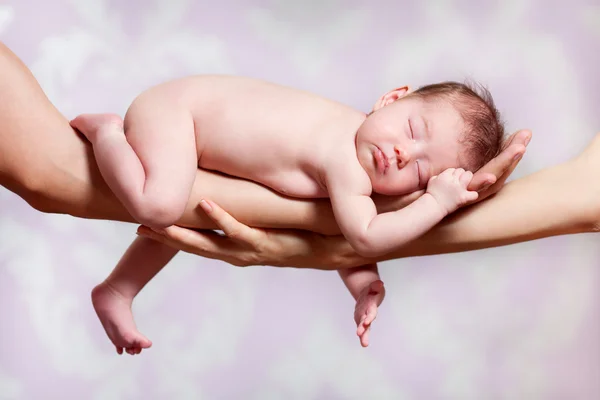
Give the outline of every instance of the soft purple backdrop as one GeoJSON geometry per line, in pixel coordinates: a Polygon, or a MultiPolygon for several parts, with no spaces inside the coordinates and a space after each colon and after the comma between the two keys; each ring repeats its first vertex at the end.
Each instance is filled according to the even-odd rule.
{"type": "MultiPolygon", "coordinates": [[[[354,334],[352,300],[335,273],[265,268],[236,269],[225,264],[182,254],[143,291],[134,305],[139,328],[153,340],[154,347],[139,357],[117,356],[97,321],[89,300],[89,290],[106,276],[132,238],[136,226],[38,213],[10,192],[0,188],[0,399],[447,399],[600,399],[600,322],[599,236],[589,235],[562,237],[477,252],[386,262],[380,268],[389,293],[374,326],[371,348],[361,349],[354,334]]],[[[187,0],[153,1],[63,0],[59,1],[9,0],[0,4],[0,38],[24,60],[56,106],[69,118],[83,112],[124,112],[133,98],[148,86],[180,76],[205,73],[227,73],[258,77],[314,92],[368,111],[379,95],[401,84],[416,86],[441,80],[473,78],[489,86],[511,130],[531,127],[535,136],[514,178],[574,157],[600,128],[600,6],[597,1],[401,1],[283,0],[202,2],[187,0]]]]}

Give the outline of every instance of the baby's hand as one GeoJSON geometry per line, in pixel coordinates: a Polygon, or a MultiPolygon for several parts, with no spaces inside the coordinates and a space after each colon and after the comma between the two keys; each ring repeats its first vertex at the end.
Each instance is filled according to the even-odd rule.
{"type": "Polygon", "coordinates": [[[367,347],[369,343],[369,338],[370,328],[377,315],[378,306],[381,304],[385,296],[385,290],[383,282],[380,280],[376,280],[363,289],[358,297],[355,309],[354,318],[357,325],[357,336],[359,336],[362,347],[367,347]]]}
{"type": "Polygon", "coordinates": [[[440,174],[431,178],[428,183],[427,192],[433,196],[443,210],[448,214],[454,212],[455,210],[469,202],[476,200],[479,194],[474,191],[468,191],[467,187],[473,177],[473,173],[460,168],[457,169],[451,168],[444,171],[440,174]]]}

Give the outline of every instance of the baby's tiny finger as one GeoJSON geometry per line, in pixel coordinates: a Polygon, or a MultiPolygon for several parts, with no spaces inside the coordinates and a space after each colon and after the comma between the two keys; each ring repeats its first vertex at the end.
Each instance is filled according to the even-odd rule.
{"type": "Polygon", "coordinates": [[[369,325],[376,319],[377,313],[377,308],[372,309],[374,310],[369,310],[369,313],[368,311],[365,321],[365,323],[366,325],[368,320],[368,325],[369,325]]]}
{"type": "Polygon", "coordinates": [[[465,196],[467,202],[471,202],[477,200],[478,196],[479,198],[479,193],[475,191],[468,191],[465,196]]]}
{"type": "Polygon", "coordinates": [[[456,170],[455,168],[448,168],[439,175],[449,176],[452,176],[456,170]]]}
{"type": "Polygon", "coordinates": [[[360,320],[357,326],[358,330],[361,331],[361,335],[362,334],[362,330],[364,330],[364,323],[366,316],[365,314],[360,320]]]}
{"type": "Polygon", "coordinates": [[[365,331],[365,328],[363,324],[362,323],[358,325],[356,333],[358,337],[362,336],[365,331]]]}
{"type": "Polygon", "coordinates": [[[473,177],[473,173],[470,171],[465,171],[460,175],[459,180],[460,184],[466,187],[471,181],[473,177]]]}
{"type": "Polygon", "coordinates": [[[361,343],[362,347],[368,347],[369,343],[369,336],[370,330],[368,327],[367,329],[361,337],[361,343]]]}
{"type": "Polygon", "coordinates": [[[453,176],[457,179],[461,178],[459,177],[466,171],[462,168],[458,168],[454,170],[453,176]]]}

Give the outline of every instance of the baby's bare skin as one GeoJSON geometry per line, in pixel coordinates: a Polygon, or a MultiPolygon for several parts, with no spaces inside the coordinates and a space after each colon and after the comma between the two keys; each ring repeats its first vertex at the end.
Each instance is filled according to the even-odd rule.
{"type": "Polygon", "coordinates": [[[196,128],[197,153],[200,168],[215,170],[261,183],[277,191],[292,197],[307,198],[329,197],[324,185],[322,172],[331,158],[347,156],[336,150],[344,143],[352,143],[356,131],[365,118],[365,114],[351,108],[308,93],[265,82],[235,77],[202,77],[188,79],[154,89],[170,94],[173,98],[182,97],[190,111],[196,128]]]}
{"type": "MultiPolygon", "coordinates": [[[[141,94],[130,107],[124,121],[125,135],[119,118],[111,115],[82,115],[71,122],[92,142],[99,168],[105,180],[131,214],[141,223],[158,228],[174,224],[184,211],[198,166],[257,182],[292,197],[307,198],[330,197],[336,218],[342,232],[359,253],[367,255],[382,254],[424,233],[449,213],[477,195],[465,189],[473,175],[460,169],[449,169],[458,165],[459,137],[464,125],[459,114],[450,104],[431,105],[407,96],[407,88],[392,90],[378,102],[375,113],[367,119],[365,114],[343,105],[306,92],[252,79],[220,76],[203,76],[182,79],[157,86],[141,94]],[[374,190],[383,194],[407,194],[426,187],[428,193],[403,210],[378,215],[370,196],[374,190]]],[[[176,252],[166,248],[158,250],[163,256],[160,262],[150,258],[148,248],[159,244],[138,239],[132,245],[111,276],[93,291],[94,304],[103,326],[119,352],[137,353],[152,343],[135,329],[130,307],[133,298],[176,252]]],[[[385,294],[382,285],[373,290],[370,285],[380,279],[375,264],[355,274],[350,269],[341,275],[364,317],[356,319],[362,346],[368,345],[369,327],[385,294]]]]}
{"type": "Polygon", "coordinates": [[[406,209],[378,215],[370,196],[373,191],[390,195],[406,194],[424,188],[432,177],[449,168],[458,167],[459,134],[464,128],[460,115],[450,104],[428,105],[417,99],[401,99],[406,93],[405,89],[394,90],[381,109],[365,121],[365,115],[345,106],[308,93],[261,81],[235,77],[212,76],[187,78],[159,85],[145,92],[134,101],[125,118],[126,141],[116,124],[105,124],[104,129],[91,130],[85,127],[93,117],[101,126],[103,116],[81,116],[73,124],[84,132],[92,142],[103,176],[134,217],[144,225],[163,227],[174,224],[184,211],[197,166],[258,182],[291,197],[306,198],[330,197],[342,232],[359,253],[372,256],[386,253],[421,234],[470,198],[463,184],[452,178],[406,209]],[[398,223],[404,225],[405,234],[398,234],[398,223]]]}

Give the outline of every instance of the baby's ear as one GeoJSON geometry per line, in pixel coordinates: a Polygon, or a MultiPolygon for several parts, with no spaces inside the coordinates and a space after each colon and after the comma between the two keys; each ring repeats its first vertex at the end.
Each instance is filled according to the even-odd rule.
{"type": "Polygon", "coordinates": [[[392,90],[388,92],[378,99],[373,108],[373,111],[376,111],[381,108],[392,103],[408,94],[410,90],[409,86],[404,86],[392,90]]]}

